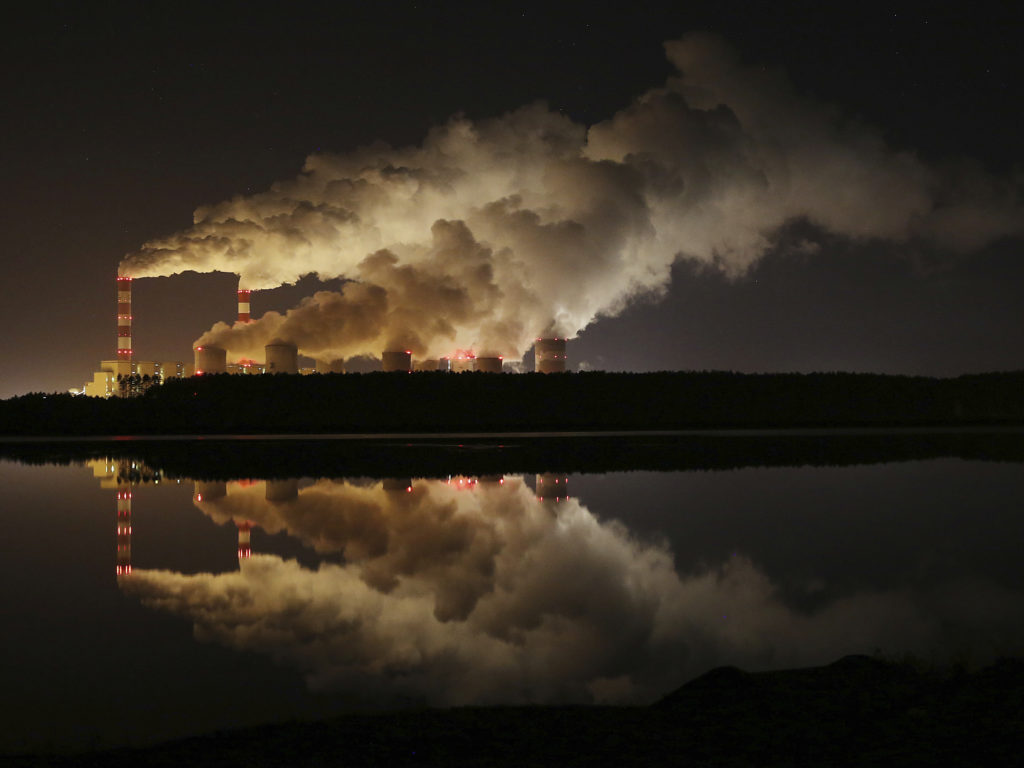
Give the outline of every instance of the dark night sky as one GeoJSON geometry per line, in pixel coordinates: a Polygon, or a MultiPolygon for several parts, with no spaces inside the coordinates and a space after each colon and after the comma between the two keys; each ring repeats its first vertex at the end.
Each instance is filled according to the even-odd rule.
{"type": "MultiPolygon", "coordinates": [[[[692,31],[715,31],[736,47],[745,62],[785,68],[798,91],[878,128],[892,148],[912,150],[929,163],[969,156],[998,178],[1022,173],[1019,23],[1010,4],[963,3],[952,9],[857,3],[842,11],[821,3],[639,2],[598,10],[590,4],[335,3],[329,10],[302,4],[138,4],[127,10],[99,4],[41,3],[6,20],[2,53],[3,277],[0,310],[8,365],[0,381],[0,397],[80,386],[115,346],[113,278],[121,257],[148,240],[190,226],[193,209],[294,176],[310,152],[343,152],[379,139],[397,146],[420,142],[428,129],[460,111],[472,118],[495,116],[539,98],[583,124],[604,120],[672,73],[660,43],[692,31]]],[[[1021,367],[1024,356],[1024,270],[1020,241],[1000,241],[950,263],[884,246],[827,237],[815,255],[770,254],[736,282],[679,263],[665,300],[640,302],[618,317],[593,324],[570,349],[571,362],[609,369],[856,370],[940,375],[1021,367]]],[[[188,275],[139,281],[135,289],[135,346],[138,359],[190,359],[192,341],[217,320],[233,317],[233,275],[188,275]]],[[[254,313],[291,306],[315,280],[254,297],[254,313]]]]}

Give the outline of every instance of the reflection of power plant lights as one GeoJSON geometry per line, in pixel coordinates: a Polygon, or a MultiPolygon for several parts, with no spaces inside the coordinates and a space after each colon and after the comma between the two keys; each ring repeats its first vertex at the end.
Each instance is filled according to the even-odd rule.
{"type": "Polygon", "coordinates": [[[567,486],[568,478],[563,476],[557,476],[550,473],[537,475],[536,482],[537,497],[538,501],[551,501],[558,502],[570,499],[567,486]]]}
{"type": "Polygon", "coordinates": [[[116,557],[115,574],[119,576],[131,574],[131,545],[132,525],[131,518],[132,492],[128,490],[119,490],[116,494],[116,557]]]}

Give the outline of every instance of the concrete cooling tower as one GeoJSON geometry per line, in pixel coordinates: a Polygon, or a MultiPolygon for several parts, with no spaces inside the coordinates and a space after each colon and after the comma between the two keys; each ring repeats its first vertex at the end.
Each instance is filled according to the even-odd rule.
{"type": "Polygon", "coordinates": [[[284,342],[275,342],[265,346],[265,373],[275,373],[298,374],[298,367],[297,345],[284,342]]]}
{"type": "Polygon", "coordinates": [[[345,373],[344,360],[317,360],[315,367],[317,373],[345,373]]]}
{"type": "Polygon", "coordinates": [[[555,338],[538,338],[535,343],[535,371],[541,373],[561,373],[565,371],[566,361],[566,339],[554,337],[555,338]]]}
{"type": "Polygon", "coordinates": [[[396,372],[394,371],[409,372],[411,369],[411,353],[408,349],[403,351],[384,351],[382,354],[382,370],[386,372],[396,372]]]}
{"type": "Polygon", "coordinates": [[[197,346],[194,350],[194,355],[195,371],[196,375],[220,373],[224,373],[227,369],[226,362],[226,351],[222,348],[212,345],[197,346]]]}
{"type": "Polygon", "coordinates": [[[474,370],[479,372],[494,373],[502,373],[502,357],[475,357],[474,370]]]}

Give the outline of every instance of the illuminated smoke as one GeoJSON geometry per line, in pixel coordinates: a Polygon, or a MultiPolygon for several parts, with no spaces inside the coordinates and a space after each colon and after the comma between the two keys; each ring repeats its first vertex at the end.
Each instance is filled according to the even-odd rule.
{"type": "Polygon", "coordinates": [[[693,259],[739,276],[772,247],[774,234],[789,221],[801,218],[826,231],[856,239],[917,242],[949,251],[971,250],[1002,236],[1020,234],[1023,218],[1016,185],[994,179],[968,165],[934,169],[910,153],[890,150],[876,131],[798,95],[781,73],[743,66],[729,48],[713,37],[697,35],[666,44],[667,54],[680,73],[610,118],[588,128],[535,103],[495,119],[473,121],[459,116],[430,132],[420,147],[371,146],[345,155],[309,156],[301,175],[261,193],[197,210],[192,229],[150,242],[124,260],[120,271],[138,277],[166,275],[185,270],[234,272],[246,288],[272,288],[307,275],[354,280],[340,292],[321,292],[283,315],[272,313],[244,328],[219,324],[201,339],[228,347],[234,356],[258,356],[264,344],[277,338],[297,344],[301,353],[320,358],[379,353],[384,347],[410,348],[418,356],[439,357],[458,347],[516,357],[542,332],[571,337],[599,317],[616,315],[638,295],[656,295],[666,288],[674,260],[693,259]]]}

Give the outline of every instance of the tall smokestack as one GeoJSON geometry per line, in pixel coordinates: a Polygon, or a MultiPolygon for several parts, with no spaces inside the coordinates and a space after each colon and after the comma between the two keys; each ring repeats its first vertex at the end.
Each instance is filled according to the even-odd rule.
{"type": "Polygon", "coordinates": [[[250,322],[250,299],[251,291],[239,288],[237,291],[238,309],[238,322],[242,323],[246,323],[250,322]]]}
{"type": "Polygon", "coordinates": [[[411,350],[404,350],[402,351],[384,351],[382,354],[382,370],[386,372],[402,371],[407,372],[411,371],[411,350]]]}
{"type": "Polygon", "coordinates": [[[131,291],[132,277],[120,276],[117,279],[117,327],[118,331],[117,352],[117,361],[132,363],[133,358],[132,343],[132,328],[131,291]]]}
{"type": "Polygon", "coordinates": [[[566,339],[556,337],[552,338],[537,338],[534,346],[535,358],[535,371],[541,373],[561,373],[565,371],[566,361],[566,339]]]}

